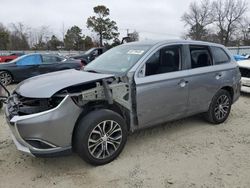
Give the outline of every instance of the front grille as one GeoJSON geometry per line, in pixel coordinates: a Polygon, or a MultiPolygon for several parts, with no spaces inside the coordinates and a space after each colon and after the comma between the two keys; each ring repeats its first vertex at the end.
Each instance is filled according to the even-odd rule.
{"type": "Polygon", "coordinates": [[[243,68],[239,68],[241,73],[242,78],[243,77],[250,78],[250,69],[243,68]]]}
{"type": "Polygon", "coordinates": [[[9,116],[10,120],[13,116],[17,115],[21,116],[23,115],[27,115],[42,112],[51,109],[55,107],[60,103],[63,98],[59,97],[54,97],[49,99],[43,98],[27,98],[20,95],[16,93],[13,93],[9,98],[7,103],[8,113],[9,111],[9,116]]]}

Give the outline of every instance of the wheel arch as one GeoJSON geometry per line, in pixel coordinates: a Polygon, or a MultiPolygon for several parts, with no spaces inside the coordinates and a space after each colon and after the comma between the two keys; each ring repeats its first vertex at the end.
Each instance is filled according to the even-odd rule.
{"type": "Polygon", "coordinates": [[[100,102],[92,104],[91,103],[84,106],[82,111],[77,120],[74,126],[72,134],[72,140],[71,140],[73,151],[75,147],[74,145],[75,143],[75,138],[76,132],[78,125],[79,121],[85,116],[91,112],[96,110],[107,109],[117,113],[118,114],[125,120],[127,128],[127,131],[131,130],[130,129],[130,121],[129,114],[125,108],[120,105],[116,103],[111,104],[111,105],[106,103],[105,101],[100,101],[100,102]]]}
{"type": "Polygon", "coordinates": [[[2,72],[6,72],[10,74],[12,78],[13,81],[15,77],[13,75],[11,71],[7,70],[0,70],[0,74],[2,72]]]}
{"type": "Polygon", "coordinates": [[[220,89],[222,89],[228,91],[230,95],[232,100],[233,100],[234,96],[234,90],[232,86],[225,86],[220,89]]]}

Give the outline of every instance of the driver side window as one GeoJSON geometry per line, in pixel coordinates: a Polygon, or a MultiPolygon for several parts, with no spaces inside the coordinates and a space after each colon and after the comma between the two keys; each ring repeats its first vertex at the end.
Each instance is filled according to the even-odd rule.
{"type": "Polygon", "coordinates": [[[161,49],[154,53],[147,61],[145,65],[145,76],[149,76],[153,75],[160,74],[177,71],[180,70],[181,60],[180,51],[181,50],[180,46],[169,46],[161,49]]]}
{"type": "Polygon", "coordinates": [[[41,56],[39,54],[35,54],[33,55],[29,55],[25,57],[24,57],[18,61],[17,62],[16,64],[19,66],[33,65],[37,65],[41,64],[42,60],[41,61],[41,56]]]}

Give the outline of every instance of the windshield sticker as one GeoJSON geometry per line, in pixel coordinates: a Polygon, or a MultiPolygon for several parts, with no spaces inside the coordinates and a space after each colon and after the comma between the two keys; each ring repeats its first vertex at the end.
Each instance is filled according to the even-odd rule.
{"type": "Polygon", "coordinates": [[[122,67],[121,72],[126,72],[127,70],[127,68],[123,68],[122,67]]]}
{"type": "Polygon", "coordinates": [[[130,50],[126,53],[128,54],[137,55],[142,55],[144,52],[144,50],[130,50]]]}

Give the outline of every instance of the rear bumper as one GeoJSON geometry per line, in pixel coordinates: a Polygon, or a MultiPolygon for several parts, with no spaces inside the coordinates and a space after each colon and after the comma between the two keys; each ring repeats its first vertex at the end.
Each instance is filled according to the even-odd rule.
{"type": "Polygon", "coordinates": [[[29,115],[19,116],[15,116],[10,119],[8,118],[10,117],[8,107],[6,107],[5,111],[6,119],[9,125],[11,132],[13,140],[18,150],[25,153],[33,156],[42,157],[49,157],[68,154],[71,153],[71,149],[72,133],[77,119],[81,112],[81,110],[72,100],[69,96],[66,96],[61,102],[58,106],[53,109],[39,113],[29,115]]]}
{"type": "Polygon", "coordinates": [[[250,78],[242,77],[241,80],[241,92],[248,93],[250,93],[250,78]]]}

